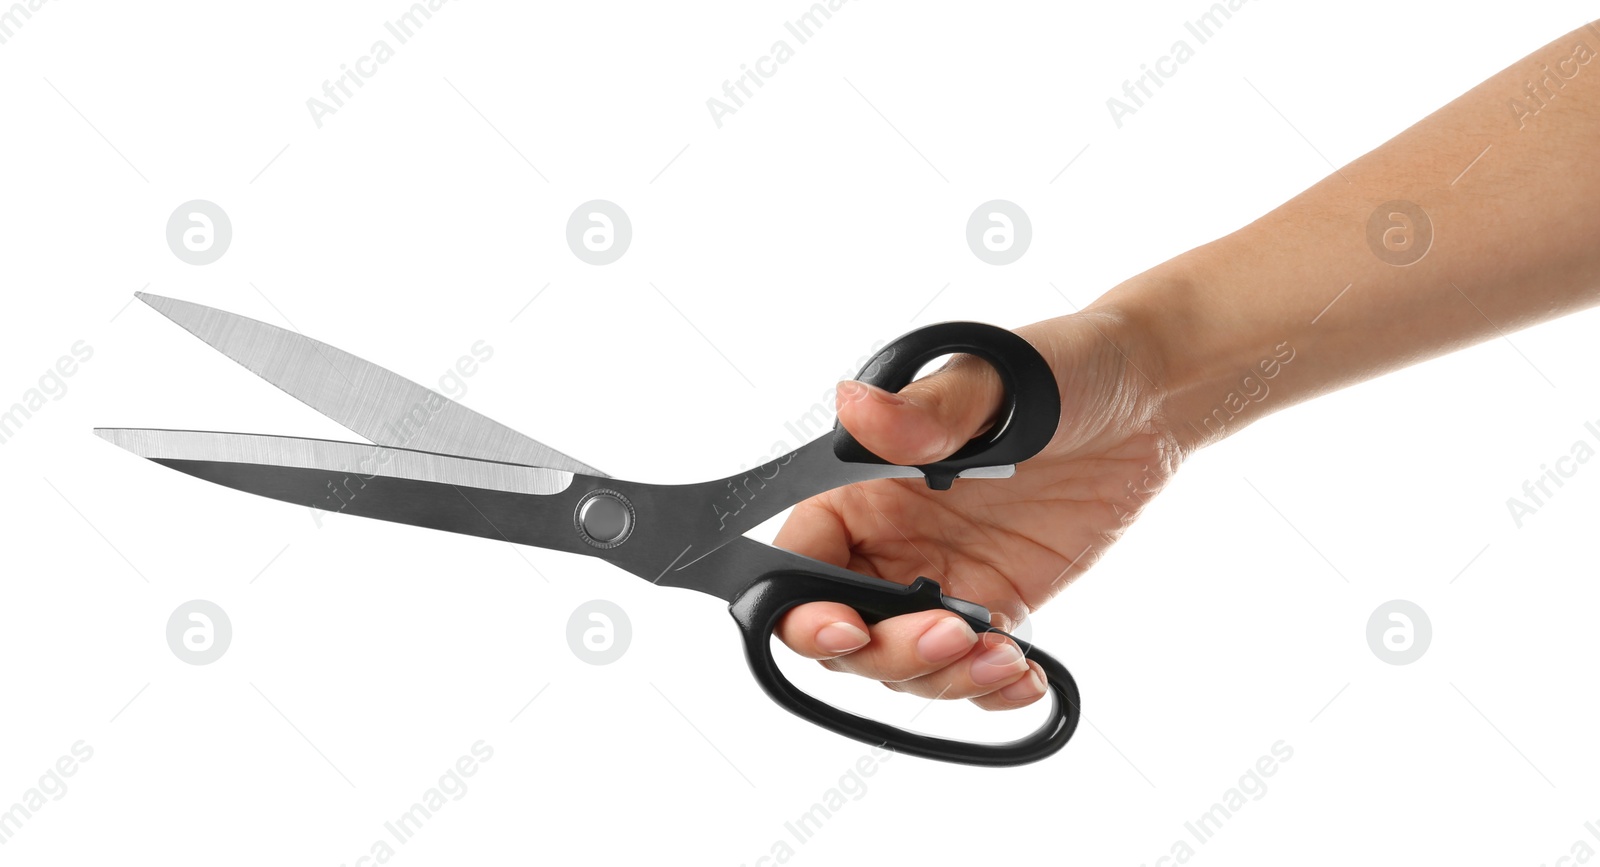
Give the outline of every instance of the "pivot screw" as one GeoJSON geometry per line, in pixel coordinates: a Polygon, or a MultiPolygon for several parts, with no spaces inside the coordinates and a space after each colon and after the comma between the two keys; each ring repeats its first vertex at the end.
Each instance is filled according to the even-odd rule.
{"type": "Polygon", "coordinates": [[[575,526],[584,541],[597,548],[606,549],[618,546],[626,541],[632,530],[634,521],[634,510],[630,502],[620,493],[607,489],[591,491],[580,500],[574,515],[575,526]]]}

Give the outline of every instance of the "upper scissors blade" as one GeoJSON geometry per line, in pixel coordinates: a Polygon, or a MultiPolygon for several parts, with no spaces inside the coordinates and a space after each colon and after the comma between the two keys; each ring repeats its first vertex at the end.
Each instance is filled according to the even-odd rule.
{"type": "Polygon", "coordinates": [[[206,306],[147,293],[136,293],[142,301],[243,366],[357,434],[380,444],[594,475],[605,474],[390,371],[334,347],[289,330],[206,306]]]}
{"type": "MultiPolygon", "coordinates": [[[[570,482],[569,472],[605,479],[608,474],[534,440],[378,366],[322,342],[256,320],[201,305],[140,292],[138,298],[240,364],[358,434],[398,454],[419,451],[562,471],[562,486],[570,482]],[[426,425],[403,427],[385,422],[406,415],[419,406],[433,411],[426,425]]],[[[238,463],[238,443],[213,442],[199,452],[167,435],[157,439],[167,451],[144,455],[164,465],[226,486],[297,504],[620,560],[629,547],[602,551],[576,543],[578,535],[560,530],[571,526],[573,504],[566,496],[538,498],[544,520],[510,520],[518,505],[498,498],[490,505],[467,482],[450,491],[458,502],[440,507],[436,483],[418,479],[365,480],[366,473],[334,473],[311,457],[298,469],[280,466],[287,458],[280,455],[274,465],[238,463]],[[366,483],[364,500],[331,498],[337,492],[349,497],[346,475],[366,483]],[[514,525],[501,533],[496,518],[514,525]],[[415,507],[402,505],[406,498],[417,499],[415,507]]],[[[770,515],[778,497],[770,496],[714,531],[681,514],[701,543],[671,544],[671,551],[616,564],[658,584],[699,590],[730,601],[763,570],[780,568],[841,571],[740,535],[770,515]]],[[[100,434],[137,453],[150,444],[100,434]]],[[[340,460],[361,464],[370,452],[343,455],[340,460]]]]}

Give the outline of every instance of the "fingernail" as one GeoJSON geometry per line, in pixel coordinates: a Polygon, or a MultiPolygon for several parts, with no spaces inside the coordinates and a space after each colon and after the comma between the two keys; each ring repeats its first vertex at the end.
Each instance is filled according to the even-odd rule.
{"type": "Polygon", "coordinates": [[[1039,672],[1035,670],[1025,677],[999,691],[1000,696],[1009,701],[1021,701],[1033,698],[1044,693],[1046,688],[1045,680],[1039,672]]]}
{"type": "Polygon", "coordinates": [[[1012,676],[1027,668],[1027,664],[1016,645],[1006,642],[985,652],[974,660],[970,675],[974,683],[981,685],[991,684],[1012,676]]]}
{"type": "Polygon", "coordinates": [[[928,662],[940,662],[967,652],[978,637],[968,625],[958,617],[945,617],[925,632],[917,641],[917,652],[922,659],[928,662]]]}
{"type": "Polygon", "coordinates": [[[868,634],[852,624],[841,622],[834,622],[818,631],[815,640],[819,648],[830,653],[842,654],[856,650],[866,645],[870,639],[868,634]]]}

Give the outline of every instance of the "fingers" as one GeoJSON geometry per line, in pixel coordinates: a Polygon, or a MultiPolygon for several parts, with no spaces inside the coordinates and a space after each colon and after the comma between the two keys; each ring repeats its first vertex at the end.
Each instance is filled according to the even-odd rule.
{"type": "Polygon", "coordinates": [[[943,610],[920,612],[887,619],[870,628],[871,641],[859,650],[825,661],[825,667],[887,682],[908,680],[930,674],[964,656],[979,639],[960,617],[943,610]]]}
{"type": "Polygon", "coordinates": [[[846,566],[850,561],[850,534],[839,514],[823,505],[817,498],[797,504],[776,535],[774,542],[777,546],[835,566],[846,566]]]}
{"type": "MultiPolygon", "coordinates": [[[[985,710],[1005,710],[1029,705],[1044,694],[1046,685],[1043,671],[1037,664],[1025,659],[1015,643],[997,633],[984,633],[966,654],[953,663],[930,673],[912,679],[887,683],[892,689],[928,698],[969,699],[985,710]]],[[[834,660],[830,667],[837,665],[843,660],[834,660]]]]}
{"type": "MultiPolygon", "coordinates": [[[[830,602],[815,602],[796,607],[786,614],[775,631],[778,637],[796,653],[812,659],[829,659],[858,649],[868,643],[870,637],[866,625],[858,613],[848,606],[830,602]]],[[[798,504],[778,533],[775,542],[779,546],[833,565],[842,566],[849,562],[849,535],[837,515],[813,501],[798,504]]]]}
{"type": "Polygon", "coordinates": [[[1015,709],[1032,704],[1044,696],[1047,691],[1047,679],[1042,668],[1037,663],[1029,661],[1026,675],[1000,689],[986,695],[972,698],[973,703],[984,710],[998,711],[1015,709]]]}
{"type": "Polygon", "coordinates": [[[1002,710],[1030,705],[1045,693],[1043,669],[1025,659],[1015,643],[996,633],[977,634],[958,616],[939,610],[898,616],[866,628],[852,608],[835,603],[820,602],[796,607],[780,625],[780,638],[800,654],[823,661],[825,667],[882,681],[895,690],[928,698],[973,699],[983,709],[1002,710]]]}
{"type": "MultiPolygon", "coordinates": [[[[1023,659],[1015,644],[1000,635],[975,633],[962,618],[946,611],[931,611],[894,617],[868,627],[856,611],[839,603],[815,602],[793,608],[780,623],[776,635],[798,654],[821,661],[825,667],[883,681],[896,690],[930,698],[969,698],[984,709],[1001,710],[1030,705],[1046,692],[1045,676],[1039,666],[1023,659]]],[[[1003,393],[998,374],[983,361],[960,355],[940,372],[912,383],[896,394],[858,382],[839,383],[838,417],[864,447],[898,465],[928,463],[950,455],[994,421],[1003,393]]],[[[838,513],[815,500],[798,505],[776,538],[777,545],[843,567],[851,560],[851,534],[838,513]]]]}
{"type": "MultiPolygon", "coordinates": [[[[775,632],[782,641],[798,654],[813,659],[826,659],[858,649],[868,643],[869,635],[866,625],[858,613],[846,605],[828,602],[816,602],[798,606],[785,615],[775,632]]],[[[797,505],[778,533],[775,542],[778,546],[832,565],[843,566],[849,562],[850,554],[848,533],[838,515],[812,500],[797,505]]]]}
{"type": "Polygon", "coordinates": [[[781,620],[776,633],[782,641],[798,654],[813,659],[826,660],[855,651],[867,645],[871,638],[868,628],[858,613],[848,606],[832,602],[815,602],[795,607],[781,620]]]}
{"type": "Polygon", "coordinates": [[[840,382],[837,391],[838,419],[866,449],[893,463],[911,465],[928,463],[947,457],[988,426],[998,411],[1004,391],[998,374],[987,363],[962,355],[938,372],[908,385],[897,394],[857,381],[840,382]]]}

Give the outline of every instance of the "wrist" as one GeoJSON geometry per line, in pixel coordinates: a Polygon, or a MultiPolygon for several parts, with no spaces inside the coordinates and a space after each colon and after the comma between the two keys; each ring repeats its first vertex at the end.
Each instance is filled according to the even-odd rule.
{"type": "Polygon", "coordinates": [[[1112,313],[1124,322],[1132,343],[1140,345],[1157,395],[1153,419],[1171,435],[1185,454],[1226,437],[1286,402],[1281,393],[1285,369],[1292,366],[1297,354],[1293,338],[1285,329],[1266,329],[1260,316],[1230,308],[1229,299],[1238,296],[1238,278],[1225,275],[1227,258],[1218,248],[1226,240],[1189,251],[1119,285],[1090,307],[1112,313]]]}

